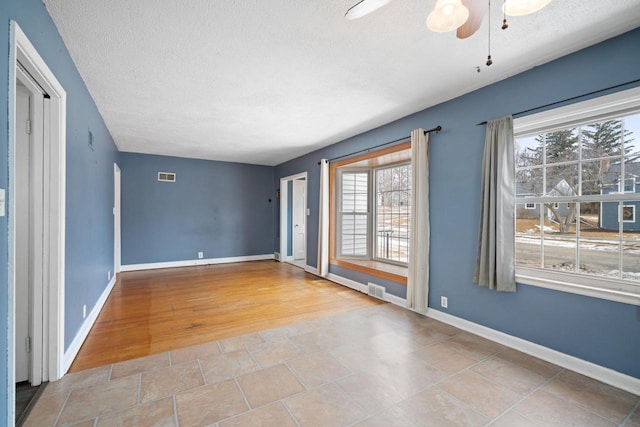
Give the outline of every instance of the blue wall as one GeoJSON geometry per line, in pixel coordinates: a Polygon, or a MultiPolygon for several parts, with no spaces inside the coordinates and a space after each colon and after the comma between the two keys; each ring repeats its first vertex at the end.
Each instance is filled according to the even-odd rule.
{"type": "MultiPolygon", "coordinates": [[[[485,128],[477,123],[640,78],[640,28],[620,36],[468,94],[280,165],[276,169],[276,178],[308,171],[309,230],[317,230],[318,218],[319,176],[318,159],[342,155],[409,135],[412,129],[443,125],[444,131],[432,135],[430,180],[431,220],[431,250],[430,261],[430,307],[439,308],[439,296],[447,296],[449,301],[448,313],[613,369],[640,379],[640,307],[519,284],[516,294],[498,293],[473,285],[473,279],[479,223],[480,189],[479,184],[485,128]]],[[[308,265],[316,265],[318,233],[310,232],[308,236],[308,265]]],[[[378,279],[333,267],[331,271],[360,282],[378,279]]],[[[394,285],[388,291],[404,297],[394,285]]]]}
{"type": "MultiPolygon", "coordinates": [[[[82,324],[82,304],[91,309],[108,283],[106,271],[113,270],[113,163],[118,161],[118,152],[95,105],[66,48],[41,0],[1,0],[0,5],[0,69],[2,78],[0,82],[0,138],[0,188],[8,189],[8,121],[9,53],[9,27],[11,18],[17,22],[67,92],[66,233],[65,347],[69,346],[82,324]],[[89,148],[87,142],[89,129],[93,132],[95,152],[89,148]]],[[[7,353],[8,264],[7,253],[8,217],[0,217],[0,243],[0,294],[4,295],[0,301],[0,402],[0,419],[6,419],[8,378],[7,353]]]]}
{"type": "Polygon", "coordinates": [[[122,265],[178,261],[197,259],[198,251],[204,252],[204,258],[214,258],[273,254],[275,210],[273,179],[274,167],[129,153],[121,153],[122,191],[122,265]],[[158,182],[157,172],[176,172],[176,183],[158,182]]]}

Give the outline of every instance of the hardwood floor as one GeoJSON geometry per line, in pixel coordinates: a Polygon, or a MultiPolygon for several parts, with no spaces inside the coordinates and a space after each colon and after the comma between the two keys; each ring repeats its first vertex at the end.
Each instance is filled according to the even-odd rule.
{"type": "Polygon", "coordinates": [[[103,309],[70,369],[73,372],[188,346],[231,337],[380,304],[380,301],[307,273],[293,265],[272,261],[251,262],[120,273],[116,284],[103,309]]]}

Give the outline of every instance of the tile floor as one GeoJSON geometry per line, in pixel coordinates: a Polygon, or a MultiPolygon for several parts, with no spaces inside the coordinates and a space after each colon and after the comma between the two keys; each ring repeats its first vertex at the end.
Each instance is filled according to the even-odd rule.
{"type": "Polygon", "coordinates": [[[67,375],[62,380],[49,384],[27,420],[25,426],[179,426],[250,427],[324,426],[615,426],[640,427],[640,397],[620,390],[428,318],[385,304],[348,313],[146,357],[67,375]]]}

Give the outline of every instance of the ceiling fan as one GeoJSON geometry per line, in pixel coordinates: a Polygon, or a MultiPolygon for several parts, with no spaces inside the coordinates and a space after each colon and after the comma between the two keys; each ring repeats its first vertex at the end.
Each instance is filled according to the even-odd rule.
{"type": "MultiPolygon", "coordinates": [[[[490,0],[437,0],[433,11],[429,15],[426,22],[428,28],[435,32],[445,32],[457,29],[457,38],[464,39],[470,37],[478,30],[489,6],[490,0]]],[[[505,15],[514,16],[526,15],[537,11],[545,7],[552,0],[504,0],[503,11],[505,15]]],[[[345,18],[351,20],[360,18],[388,4],[392,0],[361,0],[345,12],[345,18]]]]}
{"type": "MultiPolygon", "coordinates": [[[[426,24],[429,29],[435,32],[445,32],[457,30],[456,34],[459,39],[465,39],[476,33],[480,26],[491,5],[491,0],[437,0],[434,9],[427,17],[426,24]]],[[[537,11],[549,4],[552,0],[504,0],[502,9],[505,16],[502,24],[502,30],[508,28],[506,16],[523,16],[537,11]]],[[[345,18],[351,20],[360,18],[388,4],[392,0],[361,0],[346,11],[345,18]]],[[[488,66],[492,64],[491,55],[489,54],[486,64],[488,66]]]]}

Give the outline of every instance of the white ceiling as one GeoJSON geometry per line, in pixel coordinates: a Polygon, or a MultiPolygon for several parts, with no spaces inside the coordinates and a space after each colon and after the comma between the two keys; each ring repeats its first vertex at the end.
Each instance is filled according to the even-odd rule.
{"type": "Polygon", "coordinates": [[[355,21],[344,20],[344,12],[359,0],[43,0],[62,36],[120,151],[158,154],[269,165],[274,165],[387,123],[639,26],[640,22],[640,0],[556,0],[537,14],[510,18],[510,29],[502,32],[500,7],[494,5],[492,16],[492,67],[483,66],[487,55],[487,18],[478,33],[466,40],[457,40],[454,33],[432,33],[424,23],[436,0],[396,0],[376,12],[355,21]]]}

